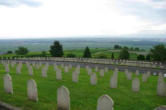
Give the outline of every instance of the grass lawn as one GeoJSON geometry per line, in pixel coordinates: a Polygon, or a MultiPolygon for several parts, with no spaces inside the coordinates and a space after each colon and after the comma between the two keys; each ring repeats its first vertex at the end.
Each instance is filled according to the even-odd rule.
{"type": "MultiPolygon", "coordinates": [[[[106,73],[104,77],[99,77],[99,73],[97,72],[98,79],[98,83],[95,87],[90,84],[90,78],[87,74],[86,70],[82,67],[79,77],[79,82],[77,83],[72,82],[72,72],[75,68],[69,69],[71,70],[67,73],[63,73],[63,80],[56,80],[56,73],[53,69],[53,66],[50,66],[48,72],[48,77],[44,79],[41,75],[41,68],[38,70],[34,68],[34,75],[29,77],[27,67],[24,65],[22,69],[22,74],[18,75],[15,68],[10,67],[11,71],[10,74],[12,77],[13,82],[14,94],[12,95],[5,93],[3,87],[3,77],[5,73],[4,67],[0,64],[0,100],[19,107],[23,108],[23,110],[56,110],[57,98],[57,88],[58,88],[63,85],[67,87],[69,89],[70,93],[71,106],[71,110],[96,110],[97,103],[97,99],[102,95],[104,94],[108,94],[114,101],[114,109],[117,110],[152,110],[156,107],[162,105],[166,105],[166,97],[161,97],[156,95],[157,77],[158,76],[150,76],[150,77],[147,82],[143,83],[142,81],[141,83],[141,87],[139,92],[137,93],[131,91],[131,81],[126,79],[125,75],[123,72],[119,72],[118,79],[118,88],[116,89],[111,89],[109,86],[110,78],[113,73],[111,70],[106,73]],[[34,102],[27,99],[27,81],[32,78],[36,81],[38,88],[39,100],[38,102],[34,102]]],[[[139,77],[141,81],[141,74],[139,77]]],[[[133,77],[137,77],[134,74],[133,77]]]]}

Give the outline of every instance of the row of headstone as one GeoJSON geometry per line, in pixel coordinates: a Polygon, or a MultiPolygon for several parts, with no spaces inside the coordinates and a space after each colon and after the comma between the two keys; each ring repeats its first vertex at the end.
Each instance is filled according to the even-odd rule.
{"type": "MultiPolygon", "coordinates": [[[[57,93],[57,110],[70,110],[70,93],[68,89],[64,86],[60,86],[62,87],[58,88],[57,93]]],[[[100,97],[97,102],[97,110],[113,110],[113,105],[114,103],[112,99],[107,95],[104,95],[100,97]]],[[[33,100],[31,101],[36,101],[37,103],[38,99],[38,96],[37,85],[35,81],[36,80],[30,79],[27,84],[27,93],[28,99],[33,100]]],[[[13,94],[12,80],[10,75],[8,74],[7,73],[4,77],[4,87],[6,92],[12,94],[13,94]]]]}
{"type": "MultiPolygon", "coordinates": [[[[27,94],[29,99],[34,101],[38,101],[38,97],[37,86],[36,82],[32,79],[28,81],[27,86],[27,94]]],[[[13,90],[12,79],[10,75],[11,74],[5,74],[4,79],[4,89],[6,93],[13,94],[13,90]]]]}
{"type": "MultiPolygon", "coordinates": [[[[104,59],[94,59],[80,58],[82,59],[76,58],[61,58],[47,57],[49,58],[35,57],[37,58],[15,58],[15,62],[17,59],[20,60],[35,60],[36,62],[41,60],[44,61],[42,60],[46,61],[48,60],[59,61],[63,61],[78,62],[82,62],[93,63],[108,64],[122,65],[133,66],[146,67],[155,68],[159,67],[160,68],[165,68],[165,65],[164,65],[160,62],[161,63],[153,62],[137,61],[122,60],[118,60],[104,59]]],[[[7,62],[11,62],[14,60],[0,60],[2,61],[7,62]]],[[[32,62],[32,65],[35,65],[35,62],[32,62]]],[[[63,66],[65,65],[63,64],[62,64],[63,66]]]]}
{"type": "MultiPolygon", "coordinates": [[[[118,70],[116,67],[115,70],[112,76],[111,75],[110,83],[110,87],[113,88],[117,88],[118,82],[118,70]]],[[[159,80],[158,82],[157,94],[161,96],[165,93],[166,89],[164,81],[159,80]]],[[[92,69],[87,66],[88,73],[90,76],[90,81],[91,85],[96,85],[97,83],[97,78],[96,73],[92,73],[92,69]]],[[[136,79],[133,79],[132,84],[132,90],[136,92],[138,92],[140,88],[140,80],[138,78],[134,78],[136,79]]],[[[74,82],[78,82],[79,78],[80,68],[79,64],[76,68],[76,69],[72,74],[72,81],[74,82]]],[[[61,80],[62,78],[62,74],[60,69],[55,65],[56,74],[56,78],[57,80],[61,80]]],[[[49,65],[47,64],[49,63],[46,63],[44,68],[42,70],[42,75],[43,77],[47,77],[47,70],[49,65]]],[[[142,81],[145,82],[146,82],[149,76],[150,76],[150,72],[148,70],[148,72],[143,74],[142,77],[142,81]]],[[[127,69],[126,68],[125,73],[126,75],[128,80],[132,80],[132,74],[130,71],[129,73],[127,69]]],[[[16,69],[18,74],[22,74],[21,73],[22,62],[19,62],[18,66],[17,64],[17,69],[16,69]]],[[[33,75],[33,71],[32,66],[28,63],[27,63],[29,74],[29,75],[33,75]]],[[[102,78],[104,75],[105,69],[100,69],[99,74],[102,78]]],[[[137,75],[139,75],[139,71],[137,69],[136,74],[137,75]]],[[[6,68],[10,67],[8,66],[10,65],[6,64],[6,68]]],[[[160,79],[163,79],[161,78],[160,77],[161,77],[161,73],[159,76],[159,78],[160,79]]],[[[95,70],[97,68],[96,66],[95,70]]],[[[65,67],[67,67],[66,65],[65,67]]],[[[98,69],[97,70],[98,72],[98,69]]]]}

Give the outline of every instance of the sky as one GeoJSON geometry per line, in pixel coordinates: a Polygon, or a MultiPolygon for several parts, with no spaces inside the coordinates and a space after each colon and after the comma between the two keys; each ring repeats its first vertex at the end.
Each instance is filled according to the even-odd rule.
{"type": "Polygon", "coordinates": [[[42,38],[63,37],[98,36],[119,36],[124,37],[122,36],[143,35],[166,35],[166,0],[0,0],[0,39],[23,38],[42,38]]]}

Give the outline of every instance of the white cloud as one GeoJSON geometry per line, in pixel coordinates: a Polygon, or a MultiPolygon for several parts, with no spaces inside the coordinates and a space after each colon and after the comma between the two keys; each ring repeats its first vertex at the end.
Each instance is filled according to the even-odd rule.
{"type": "Polygon", "coordinates": [[[120,8],[116,6],[116,1],[114,0],[110,1],[106,0],[37,0],[43,4],[39,7],[29,7],[25,5],[22,5],[18,7],[13,8],[2,6],[0,8],[0,15],[1,13],[0,22],[0,38],[12,38],[39,37],[64,37],[92,35],[119,35],[136,34],[145,30],[146,30],[151,23],[146,20],[139,18],[135,15],[124,13],[122,13],[120,8]]]}
{"type": "Polygon", "coordinates": [[[21,5],[35,6],[35,7],[40,5],[40,3],[32,0],[0,0],[0,5],[1,5],[9,7],[15,7],[21,5]]]}

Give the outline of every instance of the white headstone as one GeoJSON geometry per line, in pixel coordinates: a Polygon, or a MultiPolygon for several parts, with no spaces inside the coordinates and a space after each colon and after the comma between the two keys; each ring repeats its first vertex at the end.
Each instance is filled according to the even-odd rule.
{"type": "Polygon", "coordinates": [[[98,67],[96,65],[95,69],[96,73],[98,71],[98,67]]]}
{"type": "Polygon", "coordinates": [[[28,66],[28,69],[29,75],[33,75],[33,70],[32,66],[28,66]]]}
{"type": "Polygon", "coordinates": [[[72,81],[74,82],[78,82],[78,78],[79,74],[75,71],[72,73],[72,81]]]}
{"type": "Polygon", "coordinates": [[[22,65],[17,65],[16,69],[16,73],[19,74],[21,74],[21,71],[22,65]]]}
{"type": "Polygon", "coordinates": [[[104,77],[104,70],[102,68],[100,71],[100,76],[103,77],[104,77]]]}
{"type": "Polygon", "coordinates": [[[69,72],[69,70],[68,66],[65,66],[65,70],[63,71],[68,72],[69,72]]]}
{"type": "Polygon", "coordinates": [[[60,86],[62,87],[58,88],[57,93],[57,110],[70,110],[70,93],[68,89],[64,86],[60,86]]]}
{"type": "Polygon", "coordinates": [[[10,72],[9,65],[10,64],[6,64],[5,67],[6,73],[9,73],[10,72]]]}
{"type": "Polygon", "coordinates": [[[32,79],[30,79],[27,84],[27,94],[29,99],[34,101],[38,101],[38,95],[37,86],[36,82],[32,79]]]}
{"type": "Polygon", "coordinates": [[[138,76],[139,74],[139,69],[138,71],[137,69],[135,74],[138,76]]]}
{"type": "Polygon", "coordinates": [[[110,99],[112,98],[107,95],[102,95],[104,96],[99,97],[97,104],[97,110],[114,110],[113,107],[114,103],[112,99],[110,99]]]}
{"type": "Polygon", "coordinates": [[[127,77],[128,80],[131,80],[132,78],[132,72],[128,72],[127,77]]]}
{"type": "Polygon", "coordinates": [[[11,74],[5,74],[4,79],[4,88],[6,93],[14,94],[13,93],[13,88],[12,83],[12,79],[10,75],[11,74]]]}
{"type": "Polygon", "coordinates": [[[147,74],[144,73],[142,76],[142,82],[146,82],[148,78],[147,74]]]}
{"type": "Polygon", "coordinates": [[[134,78],[132,82],[132,91],[137,92],[140,90],[140,80],[138,78],[134,78]]]}
{"type": "Polygon", "coordinates": [[[92,69],[90,68],[88,68],[88,75],[91,75],[92,73],[92,69]]]}
{"type": "Polygon", "coordinates": [[[94,73],[90,75],[90,81],[91,85],[96,85],[97,83],[97,77],[95,73],[94,73]]]}
{"type": "Polygon", "coordinates": [[[164,81],[164,78],[162,73],[159,73],[158,79],[157,90],[157,94],[160,96],[165,96],[166,94],[166,85],[164,81]]]}
{"type": "Polygon", "coordinates": [[[42,77],[47,77],[47,67],[44,67],[42,70],[42,77]]]}
{"type": "Polygon", "coordinates": [[[57,69],[56,72],[56,79],[58,80],[62,80],[62,74],[60,69],[57,69]]]}
{"type": "Polygon", "coordinates": [[[114,71],[114,73],[111,78],[110,81],[110,87],[113,88],[117,88],[118,82],[118,72],[116,71],[114,71]]]}

